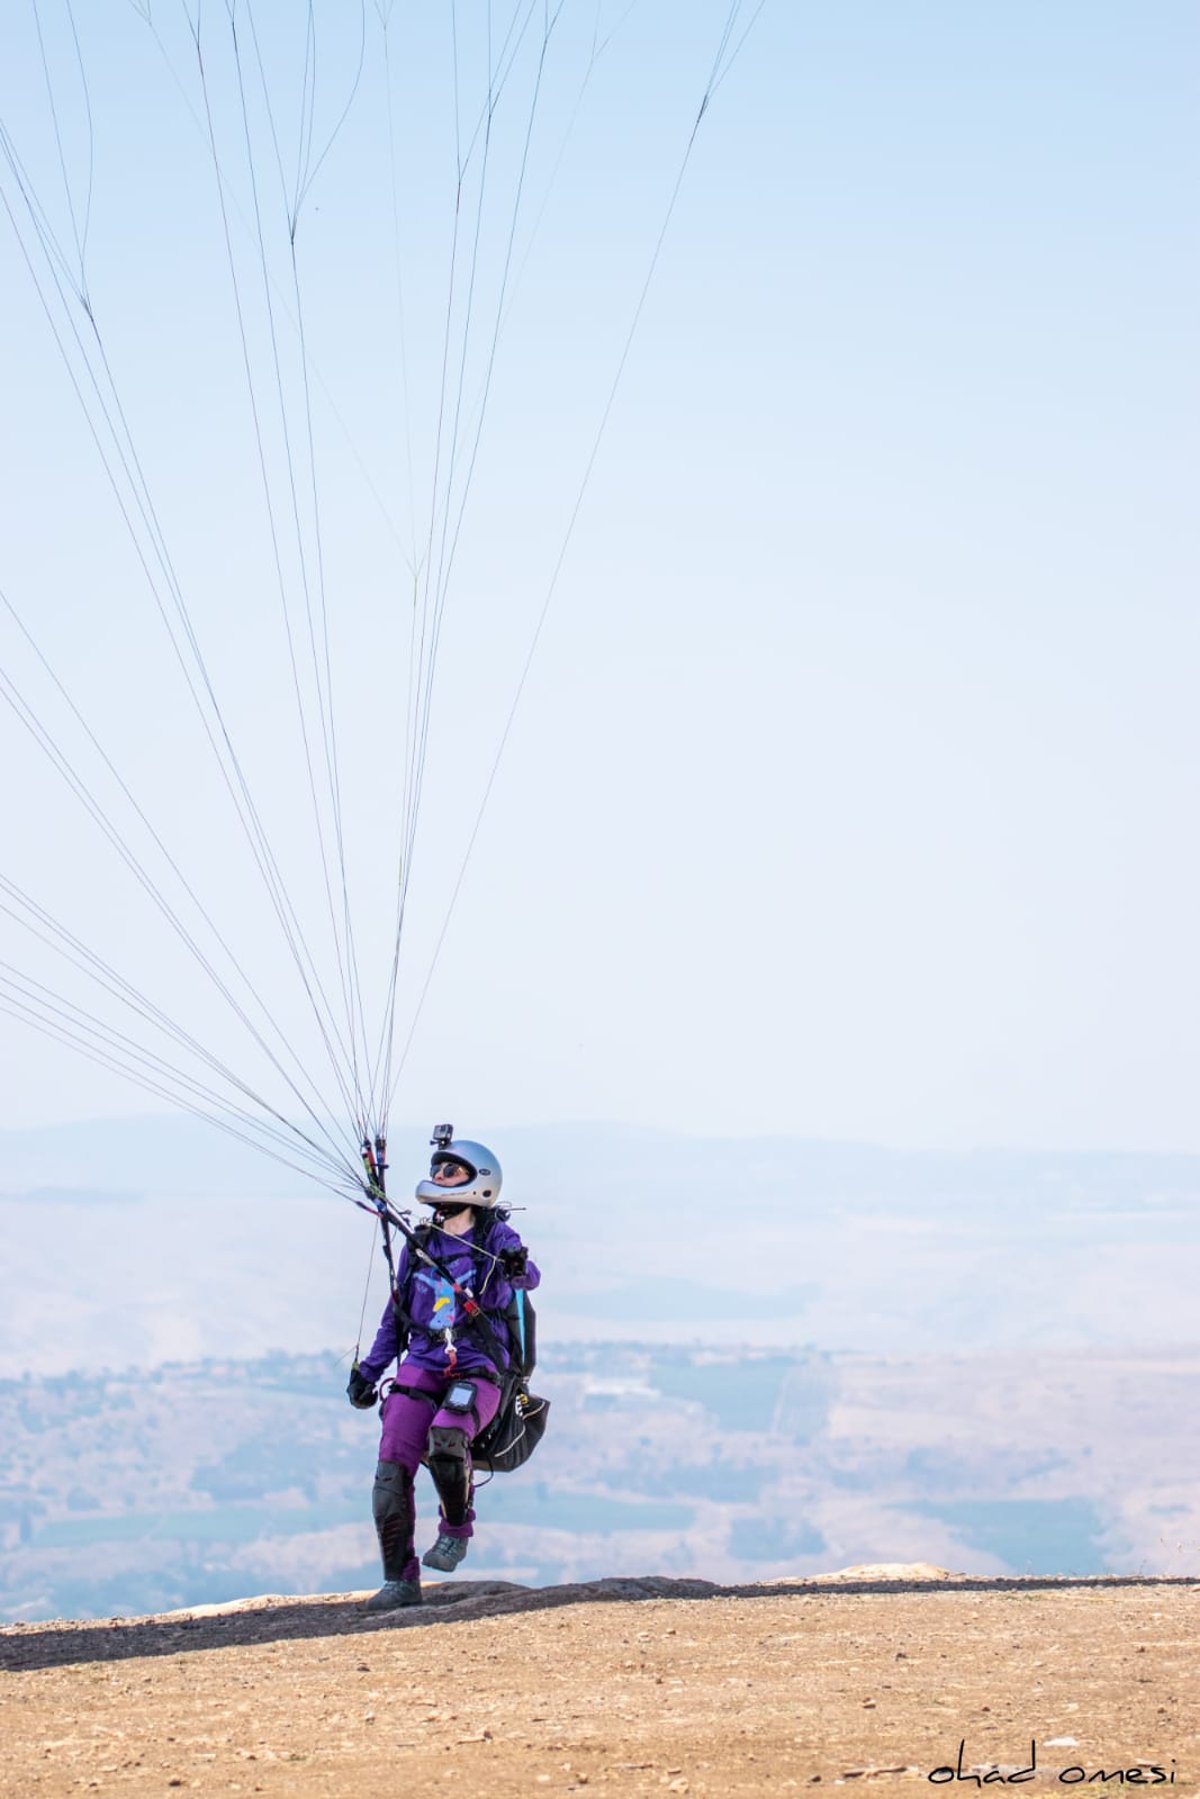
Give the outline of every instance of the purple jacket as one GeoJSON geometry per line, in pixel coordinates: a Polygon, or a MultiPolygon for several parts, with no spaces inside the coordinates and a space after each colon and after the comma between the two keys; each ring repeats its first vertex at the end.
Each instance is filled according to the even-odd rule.
{"type": "Polygon", "coordinates": [[[492,1259],[505,1249],[523,1248],[519,1234],[503,1219],[494,1220],[476,1248],[470,1236],[461,1239],[445,1231],[434,1231],[428,1243],[429,1252],[442,1262],[460,1285],[468,1287],[491,1322],[478,1329],[465,1322],[458,1302],[448,1282],[412,1255],[406,1242],[397,1261],[397,1286],[414,1323],[405,1347],[390,1298],[369,1354],[360,1359],[360,1371],[374,1384],[402,1351],[406,1362],[442,1374],[452,1366],[459,1371],[506,1368],[509,1362],[507,1329],[502,1317],[515,1288],[534,1290],[540,1282],[540,1272],[531,1259],[522,1275],[509,1279],[492,1259]],[[484,1331],[494,1328],[493,1353],[486,1354],[482,1342],[484,1331]]]}

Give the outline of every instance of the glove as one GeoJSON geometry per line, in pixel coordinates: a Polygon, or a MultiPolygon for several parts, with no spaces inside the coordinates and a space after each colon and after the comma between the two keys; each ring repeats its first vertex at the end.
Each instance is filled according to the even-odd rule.
{"type": "Polygon", "coordinates": [[[376,1404],[378,1396],[377,1389],[356,1363],[350,1371],[346,1389],[351,1405],[358,1409],[370,1409],[376,1404]]]}
{"type": "Polygon", "coordinates": [[[514,1248],[507,1248],[500,1251],[497,1258],[502,1272],[509,1278],[522,1275],[526,1272],[528,1261],[528,1251],[525,1246],[514,1248]]]}

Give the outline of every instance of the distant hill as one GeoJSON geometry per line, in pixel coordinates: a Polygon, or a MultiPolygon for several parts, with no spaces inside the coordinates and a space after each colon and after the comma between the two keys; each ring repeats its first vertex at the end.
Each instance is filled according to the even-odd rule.
{"type": "MultiPolygon", "coordinates": [[[[1187,1341],[1200,1274],[1200,1157],[1172,1156],[897,1152],[871,1146],[764,1139],[710,1141],[615,1125],[479,1128],[501,1146],[516,1222],[547,1272],[539,1303],[547,1340],[651,1339],[923,1355],[1021,1346],[1120,1347],[1187,1341]]],[[[0,1376],[228,1355],[315,1351],[354,1345],[368,1273],[367,1333],[384,1304],[382,1261],[372,1251],[373,1224],[344,1199],[310,1185],[192,1119],[150,1118],[0,1135],[0,1376]]],[[[409,1126],[392,1135],[392,1189],[402,1200],[427,1155],[427,1130],[409,1126]]]]}

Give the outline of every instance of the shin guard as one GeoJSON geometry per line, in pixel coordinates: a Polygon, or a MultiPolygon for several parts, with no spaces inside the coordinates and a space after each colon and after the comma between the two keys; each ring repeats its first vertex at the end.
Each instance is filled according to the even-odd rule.
{"type": "Polygon", "coordinates": [[[380,1548],[385,1581],[402,1581],[415,1559],[414,1540],[415,1518],[412,1474],[399,1463],[380,1461],[377,1466],[373,1494],[373,1512],[380,1548]]]}

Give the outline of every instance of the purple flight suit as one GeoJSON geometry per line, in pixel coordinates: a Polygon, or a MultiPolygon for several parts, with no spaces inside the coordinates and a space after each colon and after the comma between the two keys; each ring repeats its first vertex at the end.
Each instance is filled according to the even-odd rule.
{"type": "MultiPolygon", "coordinates": [[[[396,1316],[389,1300],[370,1353],[359,1361],[361,1373],[375,1385],[404,1348],[395,1375],[397,1385],[383,1401],[379,1462],[397,1464],[413,1477],[421,1463],[432,1428],[470,1429],[473,1421],[436,1404],[459,1378],[475,1383],[475,1435],[493,1420],[500,1403],[499,1376],[509,1365],[508,1335],[503,1316],[515,1289],[535,1290],[541,1273],[531,1260],[520,1275],[507,1276],[492,1258],[504,1251],[523,1248],[520,1237],[505,1220],[497,1218],[471,1235],[459,1238],[441,1229],[434,1232],[427,1246],[459,1285],[469,1288],[492,1325],[484,1321],[478,1331],[467,1324],[449,1282],[412,1256],[406,1243],[397,1263],[397,1285],[413,1321],[407,1344],[402,1346],[396,1316]],[[484,1348],[483,1335],[490,1328],[494,1339],[484,1348]]],[[[467,1540],[473,1534],[474,1508],[469,1503],[463,1523],[451,1524],[439,1507],[439,1534],[467,1540]]],[[[416,1580],[420,1572],[415,1552],[411,1548],[402,1578],[416,1580]]]]}

